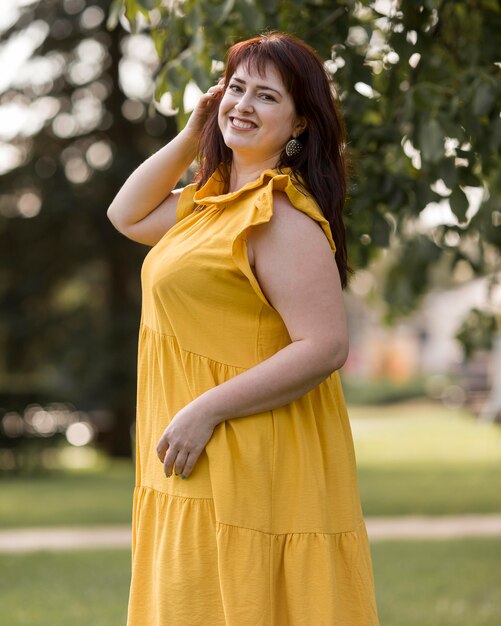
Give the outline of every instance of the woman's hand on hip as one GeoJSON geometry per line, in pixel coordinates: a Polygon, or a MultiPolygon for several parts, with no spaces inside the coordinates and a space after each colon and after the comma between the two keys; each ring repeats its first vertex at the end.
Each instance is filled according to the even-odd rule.
{"type": "Polygon", "coordinates": [[[156,449],[159,460],[163,463],[166,477],[170,477],[172,473],[188,477],[192,472],[194,466],[212,435],[216,424],[202,411],[191,402],[178,412],[171,421],[161,437],[156,449]]]}

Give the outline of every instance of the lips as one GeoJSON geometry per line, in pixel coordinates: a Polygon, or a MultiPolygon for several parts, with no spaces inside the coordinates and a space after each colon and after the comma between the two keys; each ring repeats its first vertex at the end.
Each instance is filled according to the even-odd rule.
{"type": "Polygon", "coordinates": [[[257,128],[257,126],[254,122],[240,118],[234,117],[229,117],[230,121],[233,127],[244,130],[250,130],[256,128],[257,128]]]}

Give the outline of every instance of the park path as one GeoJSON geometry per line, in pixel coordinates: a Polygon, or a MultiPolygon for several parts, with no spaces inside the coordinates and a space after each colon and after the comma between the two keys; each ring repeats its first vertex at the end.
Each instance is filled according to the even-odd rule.
{"type": "MultiPolygon", "coordinates": [[[[471,537],[501,536],[501,515],[497,514],[430,517],[421,516],[365,518],[368,533],[370,541],[409,539],[433,539],[438,540],[471,537]]],[[[131,540],[131,527],[126,525],[119,526],[26,528],[0,531],[0,553],[18,553],[44,550],[53,551],[84,549],[101,549],[130,548],[131,540]]]]}

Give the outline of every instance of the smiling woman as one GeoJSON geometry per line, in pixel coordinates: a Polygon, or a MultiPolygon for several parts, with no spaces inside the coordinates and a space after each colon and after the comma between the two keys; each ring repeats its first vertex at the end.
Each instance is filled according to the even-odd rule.
{"type": "Polygon", "coordinates": [[[183,132],[139,167],[124,184],[107,213],[119,230],[134,240],[154,246],[146,256],[141,273],[143,301],[138,350],[137,457],[133,515],[133,561],[127,626],[297,626],[313,624],[333,626],[378,626],[370,551],[360,503],[353,443],[338,371],[347,358],[348,336],[342,296],[348,270],[342,213],[346,187],[344,129],[322,61],[308,45],[292,36],[275,33],[240,43],[230,48],[224,79],[202,96],[183,132]],[[195,181],[182,190],[170,191],[197,155],[200,165],[195,181]]]}
{"type": "MultiPolygon", "coordinates": [[[[287,91],[277,70],[270,63],[266,68],[263,77],[244,66],[240,66],[233,75],[219,106],[218,121],[225,145],[233,151],[235,163],[238,158],[240,169],[247,163],[260,163],[265,167],[273,167],[277,161],[284,146],[290,138],[299,136],[307,126],[305,118],[296,116],[293,99],[287,91]]],[[[233,179],[231,186],[237,188],[246,181],[233,179]]]]}
{"type": "Polygon", "coordinates": [[[216,98],[220,99],[220,108],[209,110],[198,144],[200,166],[195,179],[199,185],[205,183],[216,170],[223,177],[225,191],[237,188],[255,177],[259,170],[255,163],[280,169],[290,167],[296,185],[312,195],[328,221],[336,246],[335,256],[342,286],[346,286],[349,271],[342,214],[345,201],[347,178],[345,129],[334,94],[334,89],[320,59],[314,50],[294,37],[275,34],[235,44],[229,51],[224,79],[224,91],[217,93],[216,98]],[[240,122],[257,124],[248,137],[237,131],[240,122]],[[228,125],[235,132],[229,137],[228,125]],[[238,119],[233,124],[225,118],[238,119]],[[239,142],[231,146],[228,142],[239,142]]]}

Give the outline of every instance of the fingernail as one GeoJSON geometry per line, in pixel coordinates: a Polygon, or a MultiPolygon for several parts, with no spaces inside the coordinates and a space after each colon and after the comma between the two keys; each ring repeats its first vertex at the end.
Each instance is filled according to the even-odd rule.
{"type": "Polygon", "coordinates": [[[185,475],[181,475],[181,477],[183,480],[187,478],[186,477],[185,475]]]}

